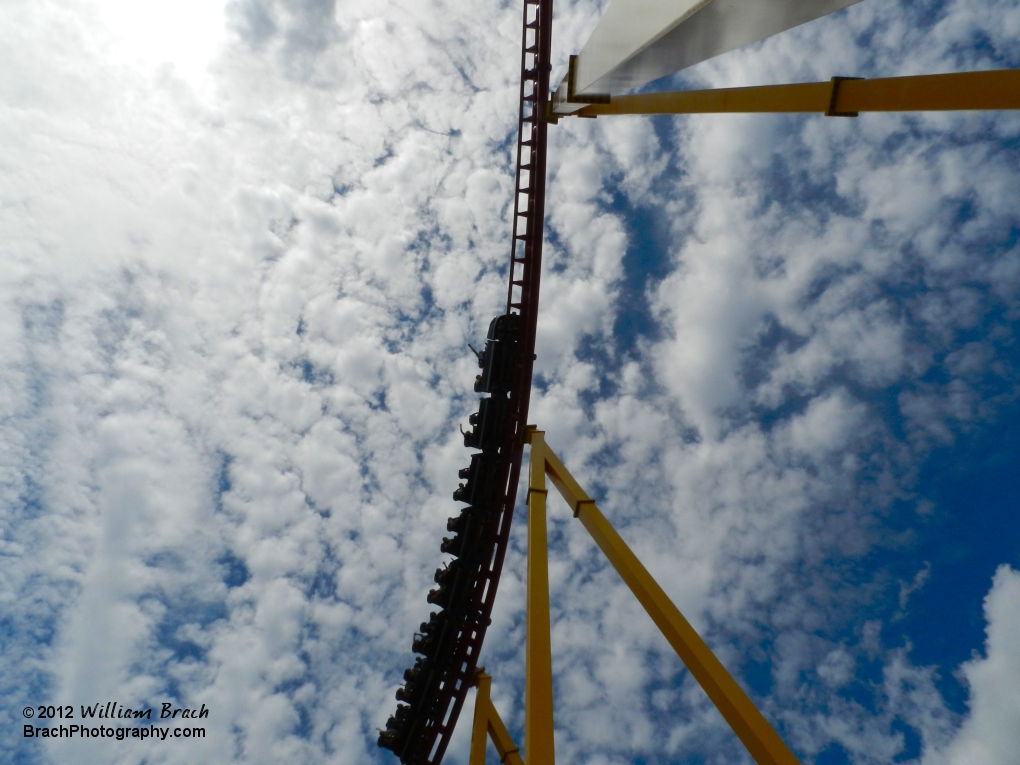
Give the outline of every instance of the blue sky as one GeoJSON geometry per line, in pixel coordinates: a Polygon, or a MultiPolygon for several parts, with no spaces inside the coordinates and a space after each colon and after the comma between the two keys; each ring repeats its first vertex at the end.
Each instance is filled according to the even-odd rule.
{"type": "MultiPolygon", "coordinates": [[[[1,758],[20,763],[393,763],[376,745],[426,604],[459,469],[468,463],[457,429],[475,405],[471,352],[504,302],[521,19],[516,4],[251,0],[157,4],[14,1],[0,9],[0,291],[0,522],[1,758]],[[25,741],[23,707],[109,700],[129,706],[208,706],[207,737],[185,742],[25,741]]],[[[546,256],[532,420],[805,763],[977,765],[1008,763],[1020,744],[1020,526],[1016,488],[1020,293],[1018,115],[994,114],[563,119],[551,132],[546,256]]],[[[736,763],[750,760],[569,514],[552,507],[550,526],[558,758],[564,763],[736,763]]],[[[1008,1],[862,2],[848,10],[695,67],[654,87],[715,87],[1020,66],[1020,11],[1008,1]]],[[[516,736],[522,728],[524,525],[516,525],[484,654],[496,705],[516,736]]],[[[556,6],[554,81],[597,23],[602,6],[581,0],[556,6]]],[[[466,724],[447,753],[451,764],[467,761],[466,724]]]]}

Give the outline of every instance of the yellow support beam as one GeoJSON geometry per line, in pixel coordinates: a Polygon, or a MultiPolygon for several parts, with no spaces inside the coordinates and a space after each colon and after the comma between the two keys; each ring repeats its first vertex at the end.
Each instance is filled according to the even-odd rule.
{"type": "MultiPolygon", "coordinates": [[[[546,472],[584,526],[613,565],[690,671],[759,765],[799,765],[797,759],[725,668],[653,578],[544,441],[544,433],[530,426],[525,437],[531,445],[531,485],[545,489],[541,474],[546,472]]],[[[529,500],[534,504],[537,495],[529,492],[529,500]]],[[[529,571],[533,552],[529,542],[529,571]]],[[[543,511],[545,496],[543,492],[542,497],[543,511]]],[[[529,634],[531,627],[529,606],[529,634]]]]}
{"type": "Polygon", "coordinates": [[[526,636],[525,733],[524,740],[527,762],[533,765],[554,765],[553,704],[547,538],[545,471],[533,458],[531,462],[528,497],[527,613],[526,636]]]}
{"type": "Polygon", "coordinates": [[[491,677],[485,673],[484,668],[478,668],[473,683],[478,689],[475,705],[469,761],[469,765],[485,765],[486,746],[487,736],[491,738],[500,757],[500,762],[504,765],[525,765],[523,760],[505,725],[491,701],[491,677]]]}
{"type": "Polygon", "coordinates": [[[821,113],[830,116],[854,116],[862,112],[972,110],[1020,110],[1020,70],[989,71],[872,79],[844,78],[837,77],[827,82],[612,96],[609,103],[591,104],[572,113],[576,116],[591,117],[619,114],[769,113],[821,113]]]}

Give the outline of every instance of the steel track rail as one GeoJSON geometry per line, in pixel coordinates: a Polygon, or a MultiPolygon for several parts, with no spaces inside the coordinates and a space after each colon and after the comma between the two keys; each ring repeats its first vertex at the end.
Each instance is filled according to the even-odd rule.
{"type": "Polygon", "coordinates": [[[453,635],[444,654],[452,659],[443,666],[433,665],[425,682],[427,695],[411,711],[406,738],[397,753],[404,765],[439,765],[445,753],[476,670],[480,651],[490,619],[508,543],[523,455],[523,438],[529,410],[539,298],[544,220],[547,128],[543,110],[549,98],[552,10],[552,0],[525,0],[523,18],[520,98],[511,253],[506,313],[520,315],[519,351],[509,395],[508,412],[500,440],[497,474],[498,496],[481,534],[469,580],[458,603],[450,603],[446,611],[451,614],[453,635]]]}

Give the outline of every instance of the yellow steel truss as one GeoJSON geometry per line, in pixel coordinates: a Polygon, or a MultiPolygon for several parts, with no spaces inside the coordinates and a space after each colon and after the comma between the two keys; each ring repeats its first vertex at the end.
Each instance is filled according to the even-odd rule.
{"type": "Polygon", "coordinates": [[[491,737],[500,757],[500,762],[506,765],[525,765],[519,752],[490,698],[491,677],[485,673],[484,668],[479,668],[474,679],[474,684],[478,689],[475,704],[469,765],[485,765],[486,735],[491,737]]]}
{"type": "MultiPolygon", "coordinates": [[[[589,117],[617,114],[772,113],[816,112],[830,116],[857,116],[859,112],[876,111],[1008,110],[1020,109],[1020,70],[995,70],[991,71],[869,79],[837,77],[827,82],[656,93],[603,97],[604,103],[593,103],[581,108],[567,107],[574,116],[589,117]]],[[[549,115],[553,121],[567,113],[552,103],[549,115]]]]}
{"type": "MultiPolygon", "coordinates": [[[[799,765],[795,756],[610,524],[544,440],[544,433],[529,425],[525,437],[531,448],[529,493],[525,721],[525,761],[532,765],[554,765],[552,689],[546,524],[546,474],[552,482],[682,660],[759,765],[799,765]]],[[[471,750],[470,765],[484,765],[485,737],[488,730],[503,759],[512,754],[520,761],[520,757],[489,699],[489,677],[480,672],[471,750]]]]}

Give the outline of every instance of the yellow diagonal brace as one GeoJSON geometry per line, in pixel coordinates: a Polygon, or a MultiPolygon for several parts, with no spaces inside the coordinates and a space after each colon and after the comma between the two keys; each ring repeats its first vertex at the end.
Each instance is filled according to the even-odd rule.
{"type": "Polygon", "coordinates": [[[759,765],[798,765],[798,761],[779,736],[641,563],[544,441],[544,433],[530,428],[526,436],[531,444],[531,466],[532,484],[536,482],[536,470],[547,470],[554,484],[621,576],[690,671],[759,765]]]}
{"type": "Polygon", "coordinates": [[[485,765],[486,742],[487,736],[491,738],[504,765],[525,765],[518,748],[514,742],[491,701],[491,677],[484,672],[484,668],[478,668],[473,683],[478,688],[473,721],[469,765],[485,765]]]}
{"type": "Polygon", "coordinates": [[[529,429],[526,434],[531,445],[531,481],[534,486],[538,481],[544,489],[544,475],[548,474],[556,488],[571,507],[576,518],[580,505],[586,503],[593,503],[592,499],[588,496],[555,454],[544,441],[544,432],[533,429],[529,429]],[[541,474],[536,478],[536,472],[541,474]]]}
{"type": "Polygon", "coordinates": [[[870,79],[833,78],[831,82],[810,83],[613,96],[609,104],[591,104],[573,113],[577,116],[588,117],[616,114],[816,112],[836,116],[848,116],[867,111],[1020,110],[1020,70],[991,71],[870,79]]]}

